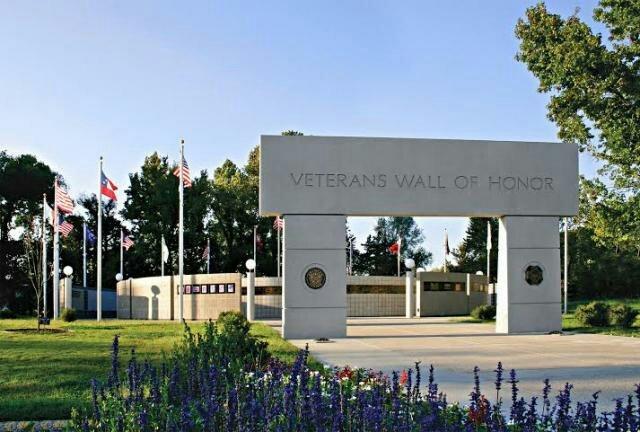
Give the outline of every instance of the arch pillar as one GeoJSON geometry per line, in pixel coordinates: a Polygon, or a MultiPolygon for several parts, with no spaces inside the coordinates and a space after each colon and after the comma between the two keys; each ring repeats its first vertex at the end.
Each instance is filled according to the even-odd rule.
{"type": "Polygon", "coordinates": [[[289,339],[309,339],[346,337],[346,225],[346,217],[342,215],[284,215],[285,224],[282,299],[283,304],[282,327],[282,337],[289,339]]]}
{"type": "Polygon", "coordinates": [[[560,250],[558,217],[538,217],[506,216],[499,219],[499,241],[498,264],[496,333],[544,333],[561,330],[560,250]]]}

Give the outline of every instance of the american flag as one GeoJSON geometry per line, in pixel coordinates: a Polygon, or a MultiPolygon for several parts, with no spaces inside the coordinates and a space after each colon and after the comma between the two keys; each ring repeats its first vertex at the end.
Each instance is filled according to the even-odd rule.
{"type": "MultiPolygon", "coordinates": [[[[182,178],[184,186],[185,187],[190,187],[192,186],[192,182],[190,176],[190,171],[186,159],[183,158],[182,163],[183,163],[182,174],[182,178]]],[[[180,178],[180,166],[177,166],[173,173],[176,177],[180,178]]]]}
{"type": "Polygon", "coordinates": [[[209,246],[207,245],[204,250],[202,255],[202,259],[208,259],[209,257],[209,246]]]}
{"type": "Polygon", "coordinates": [[[125,236],[123,240],[122,246],[128,251],[130,247],[131,247],[135,244],[134,243],[128,236],[125,236]]]}
{"type": "Polygon", "coordinates": [[[54,184],[56,205],[57,205],[57,209],[64,213],[69,214],[73,212],[74,206],[74,202],[68,194],[58,183],[57,178],[54,184]]]}
{"type": "Polygon", "coordinates": [[[274,221],[273,228],[276,229],[280,230],[283,229],[284,225],[284,220],[278,216],[276,216],[276,218],[274,221]]]}
{"type": "Polygon", "coordinates": [[[71,223],[67,221],[63,221],[58,227],[59,232],[61,233],[64,238],[66,238],[74,228],[72,224],[71,223]]]}

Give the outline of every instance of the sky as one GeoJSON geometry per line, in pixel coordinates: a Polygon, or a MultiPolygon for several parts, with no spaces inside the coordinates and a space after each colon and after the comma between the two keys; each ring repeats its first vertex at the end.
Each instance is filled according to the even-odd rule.
{"type": "MultiPolygon", "coordinates": [[[[129,186],[128,173],[138,170],[146,155],[156,151],[177,161],[180,137],[186,139],[186,156],[192,171],[212,171],[227,158],[242,165],[262,134],[277,134],[289,128],[313,135],[480,139],[497,140],[557,141],[556,127],[546,117],[547,96],[537,93],[537,82],[524,65],[514,61],[518,46],[513,27],[533,1],[313,1],[189,1],[102,1],[68,1],[60,2],[0,1],[0,148],[12,154],[32,153],[64,176],[73,196],[97,191],[99,155],[105,156],[105,172],[123,190],[129,186]]],[[[453,248],[462,240],[467,218],[416,218],[425,233],[425,247],[434,253],[434,265],[442,265],[444,229],[453,248]]],[[[578,8],[580,16],[589,21],[596,1],[559,0],[546,2],[549,9],[566,17],[578,8]]],[[[361,243],[373,227],[375,218],[350,218],[349,224],[361,243]]],[[[579,171],[588,176],[594,176],[598,163],[582,154],[579,171]]]]}

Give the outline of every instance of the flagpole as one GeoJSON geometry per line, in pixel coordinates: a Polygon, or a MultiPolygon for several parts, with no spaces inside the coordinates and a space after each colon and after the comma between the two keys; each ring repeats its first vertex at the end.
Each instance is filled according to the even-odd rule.
{"type": "Polygon", "coordinates": [[[492,242],[491,227],[490,220],[488,220],[487,223],[487,264],[487,291],[489,291],[489,286],[491,283],[491,269],[490,264],[491,260],[490,257],[492,246],[492,242]]]}
{"type": "Polygon", "coordinates": [[[87,287],[87,271],[86,252],[86,230],[87,232],[86,222],[83,222],[83,287],[87,287]]]}
{"type": "Polygon", "coordinates": [[[162,235],[161,238],[161,243],[160,247],[161,251],[161,275],[163,278],[164,274],[164,255],[163,251],[164,239],[164,235],[162,235]]]}
{"type": "MultiPolygon", "coordinates": [[[[53,260],[53,318],[56,319],[59,317],[59,232],[58,228],[59,222],[58,218],[57,193],[54,193],[54,208],[53,212],[54,218],[54,227],[53,260]]],[[[56,190],[58,181],[56,177],[56,183],[54,187],[56,190]]]]}
{"type": "Polygon", "coordinates": [[[401,248],[402,240],[399,236],[398,238],[398,242],[397,261],[397,274],[399,278],[401,276],[400,271],[401,273],[401,248]]]}
{"type": "Polygon", "coordinates": [[[207,238],[207,274],[211,273],[210,272],[210,238],[207,238]]]}
{"type": "Polygon", "coordinates": [[[448,245],[448,236],[446,228],[445,229],[445,236],[444,253],[445,251],[444,258],[444,269],[443,269],[445,273],[448,271],[447,265],[448,245]]]}
{"type": "Polygon", "coordinates": [[[568,310],[568,218],[565,217],[564,220],[564,314],[567,314],[568,310]]]}
{"type": "Polygon", "coordinates": [[[123,230],[121,227],[120,244],[120,273],[124,279],[123,264],[123,230]]]}
{"type": "MultiPolygon", "coordinates": [[[[42,243],[42,267],[43,301],[43,312],[42,312],[45,317],[47,316],[47,241],[46,237],[47,229],[46,210],[48,205],[46,199],[46,194],[43,194],[43,210],[42,243]]],[[[37,312],[40,314],[40,311],[37,312]]]]}
{"type": "Polygon", "coordinates": [[[281,252],[281,237],[280,230],[281,230],[279,222],[277,220],[277,273],[277,277],[280,278],[281,276],[281,256],[280,258],[281,252]]]}
{"type": "Polygon", "coordinates": [[[184,321],[184,301],[183,268],[183,255],[184,247],[183,226],[184,220],[183,222],[184,186],[184,179],[183,175],[184,161],[184,139],[182,139],[180,149],[181,153],[179,177],[179,318],[181,322],[184,321]]]}
{"type": "Polygon", "coordinates": [[[97,197],[98,214],[97,221],[97,270],[96,285],[97,289],[96,306],[96,313],[97,321],[101,321],[102,317],[102,197],[101,199],[102,193],[101,189],[102,181],[102,175],[103,159],[100,155],[99,162],[99,183],[97,197]]]}
{"type": "Polygon", "coordinates": [[[352,275],[352,261],[353,243],[353,238],[350,237],[349,240],[349,275],[352,275]]]}

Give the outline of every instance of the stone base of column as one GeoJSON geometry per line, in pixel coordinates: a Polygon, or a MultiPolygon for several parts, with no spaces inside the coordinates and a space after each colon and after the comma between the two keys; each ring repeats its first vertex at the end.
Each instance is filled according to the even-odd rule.
{"type": "Polygon", "coordinates": [[[330,307],[324,307],[320,308],[312,307],[283,308],[283,337],[287,339],[295,339],[342,338],[346,337],[346,308],[330,307]]]}

